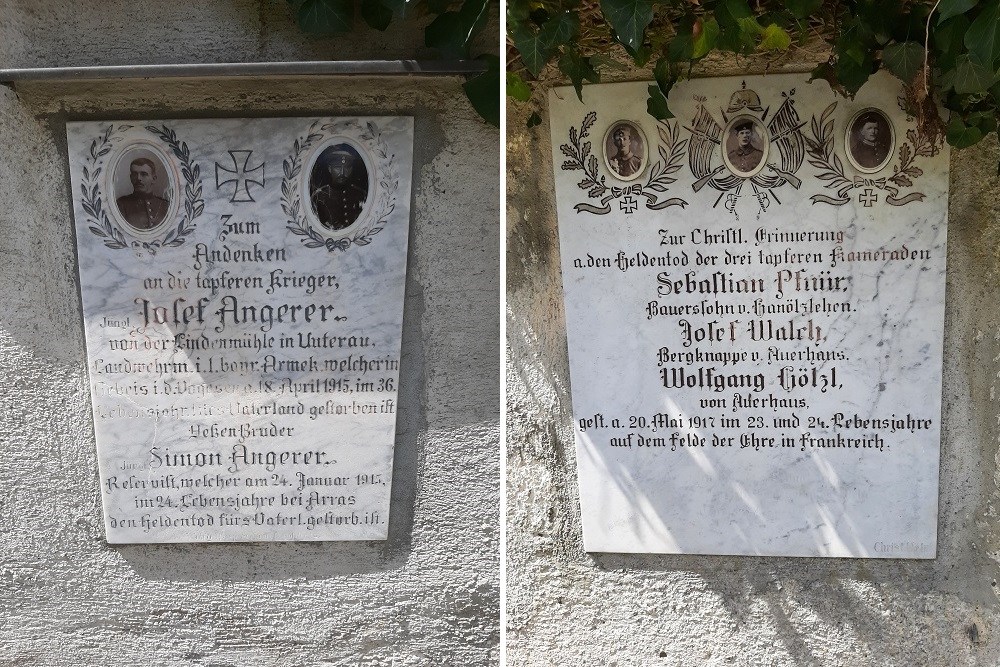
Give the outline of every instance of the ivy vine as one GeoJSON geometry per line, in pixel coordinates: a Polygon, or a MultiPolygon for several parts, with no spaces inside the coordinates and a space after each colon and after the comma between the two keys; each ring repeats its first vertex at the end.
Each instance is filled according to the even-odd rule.
{"type": "MultiPolygon", "coordinates": [[[[851,98],[876,70],[886,69],[905,83],[905,101],[924,135],[932,140],[943,135],[956,149],[971,146],[997,130],[1000,111],[1000,0],[835,0],[605,0],[507,0],[507,95],[522,102],[530,100],[533,82],[549,67],[556,67],[572,83],[581,99],[583,81],[596,83],[609,68],[623,68],[621,51],[637,67],[652,65],[655,83],[648,88],[647,112],[660,120],[672,117],[668,103],[669,90],[679,78],[689,75],[694,64],[715,52],[738,54],[765,53],[809,57],[818,37],[829,45],[830,58],[813,69],[812,78],[826,80],[840,94],[851,98]],[[935,100],[948,111],[947,122],[941,118],[935,100]]],[[[541,121],[536,112],[529,120],[529,126],[541,121]]]]}
{"type": "MultiPolygon", "coordinates": [[[[443,59],[472,59],[475,41],[496,13],[499,0],[287,0],[303,32],[319,35],[335,35],[356,31],[358,22],[356,15],[371,29],[385,31],[394,20],[423,21],[433,15],[433,19],[424,30],[425,46],[436,50],[443,59]]],[[[501,84],[500,61],[498,56],[492,53],[482,53],[475,57],[484,62],[487,68],[485,72],[467,81],[463,87],[473,107],[484,120],[498,127],[500,122],[501,84]]]]}

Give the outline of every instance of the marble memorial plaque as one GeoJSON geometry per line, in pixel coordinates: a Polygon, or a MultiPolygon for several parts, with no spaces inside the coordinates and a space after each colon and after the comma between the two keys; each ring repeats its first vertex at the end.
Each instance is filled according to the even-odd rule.
{"type": "Polygon", "coordinates": [[[939,138],[925,137],[903,108],[901,83],[886,74],[874,77],[852,101],[835,95],[826,83],[799,75],[689,80],[673,88],[669,102],[674,118],[660,123],[646,113],[647,82],[588,86],[581,104],[572,88],[554,89],[550,95],[554,165],[584,540],[587,551],[895,558],[935,557],[947,220],[948,149],[939,138]]]}
{"type": "Polygon", "coordinates": [[[408,233],[413,120],[400,117],[126,121],[69,123],[68,142],[89,372],[107,537],[113,543],[345,540],[380,540],[387,536],[408,233]]]}

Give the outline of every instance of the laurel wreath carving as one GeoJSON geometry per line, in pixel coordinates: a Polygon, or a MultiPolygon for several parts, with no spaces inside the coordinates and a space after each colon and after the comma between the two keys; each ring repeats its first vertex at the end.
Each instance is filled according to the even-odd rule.
{"type": "Polygon", "coordinates": [[[932,157],[938,153],[940,145],[931,138],[913,128],[906,131],[907,142],[900,147],[900,165],[894,167],[894,175],[887,179],[900,187],[911,187],[915,179],[923,175],[923,171],[913,164],[917,157],[932,157]]]}
{"type": "Polygon", "coordinates": [[[660,143],[658,147],[658,152],[662,160],[662,168],[659,161],[650,168],[649,176],[644,189],[653,190],[659,192],[666,192],[669,188],[668,186],[678,179],[669,176],[681,169],[684,152],[687,144],[687,140],[679,140],[679,128],[677,124],[668,125],[660,122],[657,126],[660,143]]]}
{"type": "Polygon", "coordinates": [[[144,128],[163,141],[180,162],[185,196],[183,214],[176,228],[172,226],[164,237],[150,241],[127,239],[117,224],[112,222],[104,203],[104,197],[100,185],[100,177],[105,168],[104,159],[113,149],[115,142],[134,127],[130,125],[109,125],[101,135],[92,141],[88,159],[83,169],[83,181],[81,185],[81,204],[88,218],[89,231],[103,240],[105,246],[111,249],[131,248],[144,250],[153,255],[162,248],[181,246],[196,227],[194,220],[204,212],[204,205],[200,166],[191,159],[190,151],[186,143],[178,140],[176,132],[165,125],[160,127],[148,126],[144,128]]]}
{"type": "Polygon", "coordinates": [[[913,128],[906,130],[907,141],[899,147],[899,164],[893,166],[894,175],[887,178],[861,178],[849,179],[845,173],[842,161],[834,152],[834,122],[832,115],[838,102],[833,102],[823,111],[818,120],[814,115],[810,125],[812,137],[806,137],[808,155],[810,164],[821,170],[817,178],[827,182],[824,187],[836,191],[836,197],[820,194],[811,196],[812,203],[826,203],[839,206],[849,202],[848,192],[859,187],[872,187],[887,191],[886,204],[901,206],[924,199],[925,195],[915,191],[899,198],[899,189],[912,187],[916,179],[923,175],[923,171],[914,164],[917,157],[933,157],[939,150],[939,142],[913,128]]]}
{"type": "MultiPolygon", "coordinates": [[[[825,188],[836,190],[838,200],[847,200],[846,194],[854,187],[854,183],[846,177],[841,159],[833,152],[834,146],[834,120],[832,116],[838,102],[832,102],[822,113],[819,119],[813,116],[810,125],[812,137],[806,136],[807,153],[810,158],[809,163],[822,171],[816,176],[819,180],[827,181],[825,188]]],[[[810,198],[815,203],[819,201],[826,201],[828,197],[815,195],[810,198]]]]}
{"type": "Polygon", "coordinates": [[[605,176],[598,173],[599,163],[596,155],[591,154],[591,142],[583,141],[589,134],[590,129],[596,121],[597,117],[596,112],[590,111],[583,119],[579,132],[571,126],[569,132],[570,144],[562,144],[559,149],[570,159],[564,162],[562,166],[562,170],[584,170],[585,178],[578,183],[578,187],[588,192],[588,197],[595,198],[599,197],[607,191],[605,176]]]}
{"type": "Polygon", "coordinates": [[[687,140],[679,140],[679,129],[677,125],[659,122],[657,128],[659,138],[658,153],[661,159],[650,168],[645,184],[635,184],[621,188],[607,185],[605,175],[601,174],[597,157],[591,152],[592,146],[591,141],[585,141],[597,118],[596,112],[590,111],[583,118],[579,131],[572,125],[569,130],[569,143],[560,145],[560,150],[567,158],[560,167],[566,171],[582,170],[585,177],[576,185],[586,192],[589,199],[600,199],[601,207],[584,202],[577,204],[574,208],[578,213],[584,211],[599,215],[607,214],[611,210],[609,202],[624,196],[637,195],[646,197],[645,208],[657,210],[676,205],[683,207],[687,205],[686,200],[675,198],[661,201],[659,193],[665,193],[677,179],[671,176],[681,168],[687,140]]]}
{"type": "Polygon", "coordinates": [[[371,223],[363,226],[352,236],[330,238],[323,235],[310,224],[305,214],[298,184],[302,176],[303,156],[315,145],[326,138],[326,133],[338,131],[337,125],[331,124],[320,125],[321,121],[316,121],[310,126],[305,135],[294,141],[292,155],[283,161],[283,172],[281,206],[288,219],[287,229],[299,236],[307,248],[325,248],[330,252],[345,251],[353,245],[362,246],[370,244],[374,236],[383,230],[390,216],[395,209],[399,178],[394,165],[395,156],[390,150],[379,129],[373,122],[367,122],[360,138],[367,143],[376,159],[375,171],[378,178],[378,198],[370,215],[371,223]]]}

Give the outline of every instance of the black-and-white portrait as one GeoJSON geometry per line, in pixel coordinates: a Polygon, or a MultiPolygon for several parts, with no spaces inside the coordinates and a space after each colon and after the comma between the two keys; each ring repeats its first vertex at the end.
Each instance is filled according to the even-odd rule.
{"type": "Polygon", "coordinates": [[[340,230],[349,227],[356,222],[364,209],[370,191],[369,174],[365,161],[354,147],[346,143],[339,143],[326,147],[316,160],[310,173],[309,189],[312,211],[323,226],[332,231],[340,230]]]}
{"type": "Polygon", "coordinates": [[[636,124],[628,121],[619,121],[611,126],[605,137],[604,144],[604,153],[607,166],[615,176],[621,180],[626,181],[638,178],[644,169],[646,160],[646,142],[643,134],[636,124]]]}
{"type": "Polygon", "coordinates": [[[125,150],[117,161],[113,178],[113,191],[118,212],[123,220],[133,229],[142,232],[154,230],[168,219],[174,197],[171,173],[164,157],[152,149],[144,146],[125,150]]]}
{"type": "Polygon", "coordinates": [[[881,110],[870,108],[861,111],[853,117],[848,125],[846,142],[847,148],[847,156],[852,164],[859,170],[866,173],[874,173],[884,168],[890,160],[893,151],[895,140],[893,128],[887,116],[881,110]]]}
{"type": "Polygon", "coordinates": [[[769,144],[766,129],[761,121],[752,116],[738,116],[730,121],[723,133],[723,156],[725,165],[737,176],[746,177],[752,176],[761,170],[764,166],[769,144]]]}

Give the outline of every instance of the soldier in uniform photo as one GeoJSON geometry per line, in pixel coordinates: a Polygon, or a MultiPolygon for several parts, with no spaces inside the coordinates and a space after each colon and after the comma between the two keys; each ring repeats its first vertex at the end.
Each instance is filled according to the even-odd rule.
{"type": "Polygon", "coordinates": [[[626,178],[633,176],[639,172],[643,159],[633,151],[633,134],[632,129],[628,124],[622,123],[615,127],[611,136],[611,142],[616,152],[609,160],[611,167],[619,177],[626,178]]]}
{"type": "Polygon", "coordinates": [[[338,144],[323,151],[313,168],[310,179],[310,199],[316,216],[324,227],[331,230],[343,229],[353,224],[361,214],[368,196],[368,179],[367,170],[359,154],[351,147],[345,144],[338,144]]]}
{"type": "Polygon", "coordinates": [[[890,142],[890,132],[887,119],[878,111],[872,110],[861,114],[852,124],[850,131],[850,156],[859,168],[874,170],[879,168],[885,161],[891,149],[890,142]]]}
{"type": "Polygon", "coordinates": [[[763,158],[763,151],[753,144],[755,137],[754,121],[749,119],[734,123],[727,144],[728,151],[727,156],[729,164],[734,171],[741,173],[749,173],[755,170],[763,158]]]}
{"type": "Polygon", "coordinates": [[[130,162],[129,177],[133,190],[131,194],[116,198],[117,207],[123,217],[129,225],[138,230],[149,230],[153,229],[163,222],[169,209],[169,201],[155,194],[156,183],[158,178],[156,163],[149,158],[141,157],[130,162]]]}

